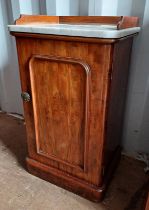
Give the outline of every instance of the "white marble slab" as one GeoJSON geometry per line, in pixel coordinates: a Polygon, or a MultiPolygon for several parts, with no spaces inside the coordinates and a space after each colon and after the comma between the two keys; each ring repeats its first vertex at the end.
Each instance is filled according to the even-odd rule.
{"type": "Polygon", "coordinates": [[[40,34],[59,35],[74,36],[85,37],[104,38],[121,38],[129,35],[134,34],[140,31],[140,27],[129,28],[127,29],[117,30],[116,26],[110,25],[98,25],[94,24],[90,25],[88,24],[84,25],[80,25],[62,24],[53,24],[47,25],[49,24],[43,25],[44,24],[40,25],[8,25],[9,31],[25,33],[35,33],[40,34]]]}

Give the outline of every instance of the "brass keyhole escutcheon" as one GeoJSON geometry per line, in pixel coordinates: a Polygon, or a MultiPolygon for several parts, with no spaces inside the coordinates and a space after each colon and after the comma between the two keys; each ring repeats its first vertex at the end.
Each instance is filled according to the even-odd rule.
{"type": "Polygon", "coordinates": [[[22,98],[24,102],[29,102],[31,99],[30,94],[26,92],[22,92],[21,95],[22,98]]]}

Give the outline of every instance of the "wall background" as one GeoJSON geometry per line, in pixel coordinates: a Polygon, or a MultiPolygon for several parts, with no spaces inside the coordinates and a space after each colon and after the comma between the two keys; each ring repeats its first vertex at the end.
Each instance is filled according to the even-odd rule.
{"type": "Polygon", "coordinates": [[[149,4],[149,0],[126,0],[124,1],[118,0],[49,0],[0,0],[0,77],[0,107],[3,111],[22,114],[23,110],[20,95],[21,92],[19,79],[18,66],[15,42],[14,38],[10,36],[7,27],[8,24],[12,24],[14,20],[18,18],[20,14],[36,14],[59,15],[113,15],[140,16],[140,23],[142,30],[139,35],[135,38],[133,48],[129,82],[125,118],[123,133],[123,144],[124,152],[132,156],[138,151],[144,151],[149,152],[149,79],[149,4]]]}

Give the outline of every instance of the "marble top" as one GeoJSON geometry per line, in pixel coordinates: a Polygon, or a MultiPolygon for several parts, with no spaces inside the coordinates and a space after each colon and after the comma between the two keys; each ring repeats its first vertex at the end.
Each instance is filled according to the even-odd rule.
{"type": "Polygon", "coordinates": [[[42,34],[57,35],[76,36],[83,37],[102,38],[121,38],[130,35],[134,34],[140,31],[140,27],[136,27],[119,30],[117,30],[117,27],[113,25],[109,25],[89,24],[85,24],[81,25],[73,24],[45,24],[39,25],[40,24],[36,25],[8,25],[9,31],[25,33],[33,33],[42,34]]]}

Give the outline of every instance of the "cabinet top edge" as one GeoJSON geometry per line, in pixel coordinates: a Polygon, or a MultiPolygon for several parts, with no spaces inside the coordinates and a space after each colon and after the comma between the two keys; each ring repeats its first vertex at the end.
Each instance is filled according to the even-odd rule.
{"type": "Polygon", "coordinates": [[[67,36],[80,37],[95,38],[114,39],[118,39],[131,35],[138,33],[140,31],[139,22],[139,18],[137,17],[119,16],[59,16],[29,15],[21,15],[19,19],[17,20],[16,21],[14,25],[8,25],[9,31],[11,32],[26,33],[39,34],[52,35],[67,36]]]}
{"type": "Polygon", "coordinates": [[[70,36],[74,36],[96,38],[115,39],[120,38],[134,34],[138,33],[140,31],[139,22],[139,18],[137,17],[119,16],[56,16],[36,15],[21,15],[19,19],[15,21],[14,25],[8,25],[9,31],[14,32],[26,33],[55,35],[70,36]]]}
{"type": "Polygon", "coordinates": [[[75,24],[43,24],[33,25],[29,24],[27,25],[8,25],[9,31],[12,32],[28,33],[39,34],[53,35],[68,36],[72,36],[94,38],[95,38],[116,39],[121,38],[138,33],[140,31],[140,27],[136,27],[118,30],[116,28],[114,25],[92,24],[79,24],[81,25],[75,24]]]}

